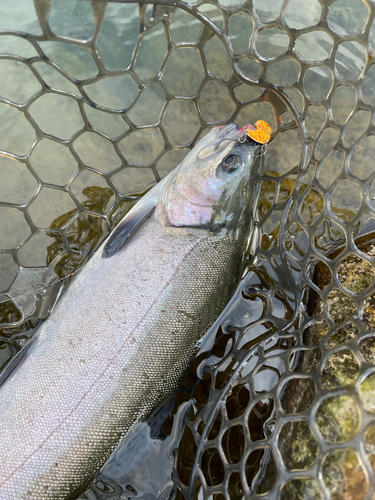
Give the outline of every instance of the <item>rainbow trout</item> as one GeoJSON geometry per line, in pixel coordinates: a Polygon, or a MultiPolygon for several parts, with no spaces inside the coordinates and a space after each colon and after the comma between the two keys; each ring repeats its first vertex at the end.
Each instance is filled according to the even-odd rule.
{"type": "Polygon", "coordinates": [[[218,317],[232,295],[243,270],[243,258],[248,247],[261,145],[249,138],[247,131],[255,129],[249,125],[241,129],[235,124],[215,128],[202,139],[175,170],[139,201],[120,223],[87,264],[77,275],[48,320],[41,326],[25,356],[0,389],[0,500],[64,500],[74,498],[82,489],[136,422],[145,417],[165,395],[175,388],[197,349],[197,342],[218,317]]]}

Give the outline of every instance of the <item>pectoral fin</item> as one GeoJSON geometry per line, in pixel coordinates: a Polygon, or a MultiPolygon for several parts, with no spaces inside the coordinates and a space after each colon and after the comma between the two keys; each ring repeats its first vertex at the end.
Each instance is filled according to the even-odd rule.
{"type": "Polygon", "coordinates": [[[156,207],[156,204],[152,202],[142,204],[140,208],[128,216],[130,217],[125,217],[115,229],[110,236],[103,250],[102,257],[104,258],[108,258],[114,255],[122,249],[138,231],[146,221],[150,218],[156,207]]]}
{"type": "Polygon", "coordinates": [[[124,247],[151,216],[159,202],[164,186],[172,172],[171,172],[141,198],[125,216],[111,234],[103,249],[102,258],[108,258],[114,255],[124,247]]]}
{"type": "Polygon", "coordinates": [[[4,384],[18,366],[22,363],[31,347],[33,344],[32,338],[12,359],[9,364],[5,367],[1,373],[0,378],[0,388],[4,384]]]}

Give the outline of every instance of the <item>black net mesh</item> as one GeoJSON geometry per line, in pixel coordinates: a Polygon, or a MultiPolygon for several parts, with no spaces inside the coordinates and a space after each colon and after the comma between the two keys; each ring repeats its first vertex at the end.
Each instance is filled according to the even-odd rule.
{"type": "Polygon", "coordinates": [[[263,118],[274,130],[265,159],[255,232],[259,236],[238,291],[211,336],[214,341],[200,352],[180,389],[137,434],[114,454],[81,497],[88,499],[236,499],[261,497],[288,499],[373,499],[375,482],[375,301],[374,136],[375,74],[373,61],[375,43],[374,10],[371,0],[234,0],[186,2],[164,0],[154,4],[71,0],[23,0],[18,7],[5,0],[0,6],[0,367],[5,367],[54,307],[70,278],[85,262],[135,201],[180,162],[199,138],[213,125],[237,121],[241,126],[263,118]]]}

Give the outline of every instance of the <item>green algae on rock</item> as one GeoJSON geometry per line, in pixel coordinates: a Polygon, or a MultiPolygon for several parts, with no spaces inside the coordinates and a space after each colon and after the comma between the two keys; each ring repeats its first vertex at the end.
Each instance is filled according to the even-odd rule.
{"type": "Polygon", "coordinates": [[[334,352],[326,361],[323,368],[322,373],[321,381],[324,388],[332,390],[338,388],[343,387],[349,384],[357,378],[359,371],[359,364],[354,355],[350,349],[343,349],[334,352]]]}
{"type": "MultiPolygon", "coordinates": [[[[302,374],[302,378],[291,378],[283,387],[280,393],[282,410],[289,414],[302,413],[316,403],[315,382],[329,393],[316,406],[315,420],[316,428],[325,442],[331,446],[356,439],[363,423],[368,421],[361,412],[374,415],[375,411],[375,374],[370,367],[362,376],[363,360],[370,365],[375,365],[375,334],[369,332],[375,327],[375,293],[373,289],[375,273],[371,260],[375,255],[374,233],[356,239],[355,243],[364,256],[362,257],[349,253],[334,267],[330,263],[337,256],[344,252],[344,246],[337,245],[334,251],[325,255],[326,261],[318,260],[312,268],[312,282],[317,288],[310,287],[306,296],[306,313],[311,319],[302,333],[302,340],[306,348],[299,352],[299,360],[293,367],[293,371],[302,374]],[[336,268],[338,282],[331,279],[336,268]],[[307,374],[314,374],[312,380],[307,374]]],[[[330,500],[360,500],[366,497],[368,489],[368,477],[358,451],[349,447],[342,449],[334,449],[325,455],[322,462],[323,484],[330,500]]],[[[316,456],[316,449],[306,445],[313,442],[311,429],[306,428],[304,433],[292,432],[284,425],[280,431],[279,449],[288,468],[297,449],[299,461],[304,456],[307,463],[312,463],[316,456]]],[[[368,426],[363,437],[365,452],[371,465],[375,471],[375,424],[368,426]]],[[[284,485],[280,497],[285,499],[288,491],[295,498],[306,498],[306,484],[293,479],[284,485]]],[[[319,489],[315,494],[310,484],[311,493],[308,498],[320,498],[319,489]]]]}
{"type": "Polygon", "coordinates": [[[319,448],[313,433],[308,422],[303,420],[289,422],[283,425],[280,432],[278,446],[285,465],[289,470],[304,470],[309,468],[315,460],[319,452],[319,448]]]}
{"type": "Polygon", "coordinates": [[[340,396],[335,396],[324,399],[318,408],[316,416],[316,424],[325,441],[330,443],[343,442],[347,441],[354,437],[359,430],[360,420],[360,413],[357,405],[355,401],[352,397],[345,395],[340,396]]]}
{"type": "Polygon", "coordinates": [[[371,424],[366,430],[364,436],[364,445],[366,456],[370,463],[372,468],[375,473],[375,424],[371,424]]]}
{"type": "Polygon", "coordinates": [[[358,387],[358,393],[363,405],[364,409],[368,412],[375,413],[375,373],[369,373],[365,377],[361,382],[358,387]]]}
{"type": "Polygon", "coordinates": [[[285,483],[281,489],[280,500],[322,500],[323,497],[320,491],[319,486],[316,479],[309,477],[300,478],[292,479],[285,483]]]}
{"type": "MultiPolygon", "coordinates": [[[[342,259],[338,267],[337,274],[340,283],[349,293],[345,293],[331,282],[331,273],[327,274],[327,264],[318,261],[312,272],[312,280],[316,286],[326,294],[326,306],[330,322],[324,317],[323,298],[317,291],[310,289],[307,302],[307,312],[314,322],[304,331],[304,342],[306,346],[318,343],[324,339],[328,348],[332,348],[350,341],[359,335],[359,325],[363,325],[364,329],[372,329],[375,325],[375,292],[366,295],[366,291],[374,284],[375,273],[373,265],[363,258],[353,254],[349,254],[342,259]],[[359,317],[361,323],[353,322],[359,317]],[[335,325],[340,326],[336,330],[335,325]]],[[[370,233],[354,241],[361,252],[368,255],[371,260],[375,255],[374,233],[370,233]]],[[[342,252],[342,248],[338,246],[334,252],[327,255],[327,259],[333,259],[342,252]]]]}
{"type": "Polygon", "coordinates": [[[346,448],[333,451],[326,454],[323,460],[323,481],[331,500],[360,500],[366,497],[368,489],[368,481],[363,464],[359,457],[357,452],[352,448],[346,448]]]}
{"type": "Polygon", "coordinates": [[[295,414],[304,412],[314,403],[316,395],[316,386],[313,379],[310,377],[301,377],[289,379],[285,385],[284,385],[280,394],[280,400],[283,411],[287,414],[295,414]]]}

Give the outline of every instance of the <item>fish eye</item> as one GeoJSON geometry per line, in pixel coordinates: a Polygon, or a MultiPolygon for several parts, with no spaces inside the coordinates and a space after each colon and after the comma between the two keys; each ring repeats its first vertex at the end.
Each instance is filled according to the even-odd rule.
{"type": "Polygon", "coordinates": [[[221,166],[223,170],[227,172],[231,172],[235,170],[241,165],[242,161],[240,155],[230,154],[222,160],[221,166]]]}

